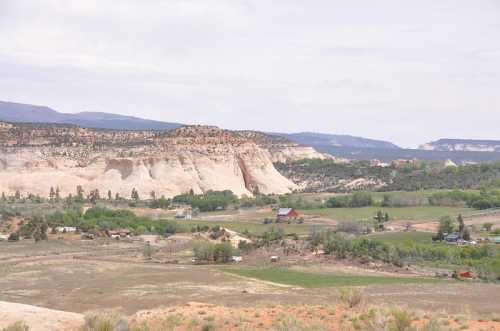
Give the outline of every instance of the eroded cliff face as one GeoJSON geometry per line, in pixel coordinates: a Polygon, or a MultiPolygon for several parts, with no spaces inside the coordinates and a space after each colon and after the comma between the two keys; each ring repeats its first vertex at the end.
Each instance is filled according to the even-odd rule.
{"type": "Polygon", "coordinates": [[[17,190],[22,194],[48,195],[51,187],[58,188],[63,196],[76,193],[76,187],[81,185],[86,192],[97,189],[105,196],[110,189],[113,195],[117,193],[126,198],[130,197],[132,189],[136,188],[142,197],[148,197],[153,190],[159,196],[170,197],[193,190],[196,194],[212,190],[230,190],[239,195],[251,195],[256,192],[281,194],[290,192],[298,186],[280,174],[273,165],[273,161],[294,160],[305,157],[325,157],[312,149],[298,146],[284,140],[278,144],[268,141],[264,144],[264,136],[254,137],[248,134],[233,132],[205,126],[187,126],[170,132],[94,130],[72,126],[50,125],[23,125],[0,123],[0,192],[13,195],[17,190]]]}

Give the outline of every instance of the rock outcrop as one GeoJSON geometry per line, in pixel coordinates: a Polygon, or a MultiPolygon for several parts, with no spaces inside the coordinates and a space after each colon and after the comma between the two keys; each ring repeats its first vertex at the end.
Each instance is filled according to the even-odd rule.
{"type": "Polygon", "coordinates": [[[457,139],[441,139],[436,141],[421,145],[419,149],[425,150],[436,151],[468,152],[500,152],[500,141],[496,140],[479,140],[457,139]]]}
{"type": "Polygon", "coordinates": [[[148,197],[153,190],[158,196],[170,197],[193,190],[196,194],[212,190],[230,190],[239,195],[251,195],[256,192],[281,194],[290,192],[298,187],[278,172],[273,165],[273,161],[295,160],[306,157],[324,158],[325,156],[308,147],[302,147],[280,138],[279,144],[271,138],[266,139],[266,135],[258,133],[234,132],[206,126],[185,126],[170,132],[108,130],[90,129],[67,125],[41,124],[20,124],[0,123],[0,193],[13,194],[17,191],[24,195],[29,193],[47,197],[51,187],[59,189],[62,196],[76,193],[76,187],[81,186],[87,193],[97,188],[103,196],[110,190],[114,194],[129,198],[133,188],[137,189],[141,197],[148,197]]]}

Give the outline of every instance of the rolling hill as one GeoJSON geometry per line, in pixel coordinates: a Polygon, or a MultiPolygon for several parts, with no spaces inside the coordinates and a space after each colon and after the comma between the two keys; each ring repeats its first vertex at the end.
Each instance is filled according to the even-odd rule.
{"type": "Polygon", "coordinates": [[[53,123],[74,124],[82,127],[108,129],[137,130],[171,130],[182,126],[182,124],[157,121],[128,116],[98,112],[83,112],[72,114],[58,112],[48,107],[0,101],[0,121],[20,123],[53,123]]]}

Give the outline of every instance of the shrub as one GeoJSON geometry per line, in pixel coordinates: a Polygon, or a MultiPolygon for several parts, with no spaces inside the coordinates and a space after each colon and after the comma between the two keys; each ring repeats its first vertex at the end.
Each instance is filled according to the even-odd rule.
{"type": "Polygon", "coordinates": [[[144,246],[143,251],[143,255],[146,259],[151,260],[155,252],[155,249],[151,246],[149,242],[147,242],[144,246]]]}
{"type": "Polygon", "coordinates": [[[231,261],[232,256],[237,255],[239,252],[233,248],[231,244],[227,242],[222,243],[218,244],[215,244],[208,242],[201,241],[196,243],[193,250],[195,258],[199,261],[210,262],[217,262],[226,263],[231,261]]]}
{"type": "Polygon", "coordinates": [[[206,322],[208,323],[203,324],[201,330],[204,331],[212,331],[216,330],[216,329],[215,325],[211,322],[206,322]]]}
{"type": "Polygon", "coordinates": [[[20,239],[19,233],[15,232],[13,233],[11,233],[8,238],[8,241],[11,242],[19,241],[20,239]]]}
{"type": "Polygon", "coordinates": [[[116,312],[93,312],[85,314],[85,323],[83,327],[82,331],[129,331],[128,323],[126,318],[120,314],[116,312]]]}
{"type": "Polygon", "coordinates": [[[337,231],[347,233],[354,234],[358,234],[362,233],[362,227],[360,223],[355,221],[349,222],[350,221],[346,221],[344,222],[340,222],[337,226],[337,231]]]}
{"type": "Polygon", "coordinates": [[[327,200],[326,205],[329,208],[348,208],[351,204],[352,199],[351,196],[345,195],[347,196],[336,196],[332,197],[327,200]]]}
{"type": "Polygon", "coordinates": [[[273,324],[275,325],[272,331],[324,331],[329,330],[323,324],[319,323],[309,323],[305,324],[291,316],[286,318],[282,319],[281,318],[273,324]]]}
{"type": "Polygon", "coordinates": [[[388,330],[389,318],[391,317],[384,311],[376,309],[371,309],[368,313],[362,314],[359,316],[357,320],[353,321],[354,327],[360,330],[367,331],[379,331],[384,330],[382,331],[388,330]]]}
{"type": "Polygon", "coordinates": [[[351,309],[356,307],[360,305],[362,301],[363,295],[362,291],[360,289],[354,288],[345,288],[343,289],[339,289],[339,297],[342,302],[349,308],[351,309]]]}
{"type": "Polygon", "coordinates": [[[392,322],[391,320],[392,327],[391,329],[395,331],[407,331],[411,330],[413,318],[412,314],[410,312],[400,309],[402,310],[396,310],[392,311],[391,316],[392,314],[392,322]]]}
{"type": "Polygon", "coordinates": [[[30,329],[30,327],[23,321],[18,321],[11,325],[7,326],[7,327],[2,329],[2,331],[29,331],[30,329]]]}

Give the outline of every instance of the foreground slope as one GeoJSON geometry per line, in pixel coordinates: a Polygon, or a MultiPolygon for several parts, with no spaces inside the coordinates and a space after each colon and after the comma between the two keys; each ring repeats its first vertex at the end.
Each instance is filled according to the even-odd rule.
{"type": "Polygon", "coordinates": [[[74,194],[78,185],[87,193],[97,188],[103,196],[109,191],[124,197],[129,197],[132,190],[137,189],[141,197],[148,197],[153,190],[158,196],[170,197],[193,190],[196,194],[212,190],[230,190],[239,195],[251,195],[256,192],[281,194],[290,192],[298,186],[280,174],[273,165],[274,160],[297,160],[305,156],[323,158],[323,155],[308,147],[304,148],[285,140],[276,141],[272,138],[265,139],[264,135],[233,132],[207,126],[187,126],[169,132],[100,130],[64,125],[44,124],[22,124],[0,123],[0,192],[48,196],[51,187],[59,189],[62,196],[74,194]]]}

